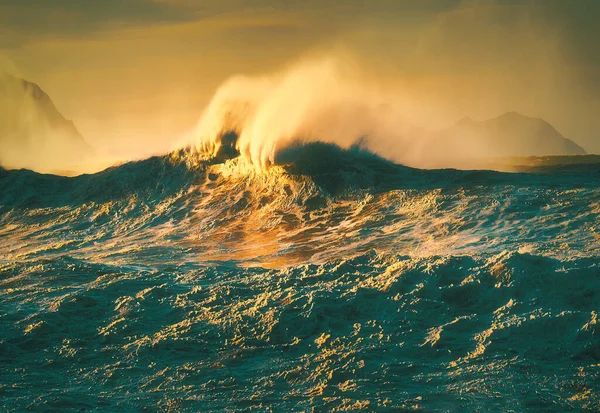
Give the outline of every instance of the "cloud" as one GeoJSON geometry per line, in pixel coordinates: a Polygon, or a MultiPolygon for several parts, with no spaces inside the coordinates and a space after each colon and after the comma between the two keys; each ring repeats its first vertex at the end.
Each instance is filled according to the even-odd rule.
{"type": "Polygon", "coordinates": [[[57,0],[50,2],[43,0],[9,0],[0,4],[0,47],[9,48],[19,47],[32,39],[40,37],[71,37],[86,36],[108,28],[127,27],[166,22],[186,21],[196,17],[178,7],[141,0],[104,0],[100,2],[88,1],[82,2],[67,0],[57,0]]]}
{"type": "Polygon", "coordinates": [[[6,75],[6,74],[17,77],[20,77],[21,75],[17,67],[12,60],[8,56],[1,54],[0,55],[0,76],[6,75]]]}

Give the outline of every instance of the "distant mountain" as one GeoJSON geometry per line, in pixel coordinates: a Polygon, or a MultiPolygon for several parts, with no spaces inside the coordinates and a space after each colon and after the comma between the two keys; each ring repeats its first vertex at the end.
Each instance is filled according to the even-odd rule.
{"type": "Polygon", "coordinates": [[[11,168],[25,168],[46,171],[57,169],[69,168],[90,154],[92,150],[76,128],[72,121],[68,120],[59,112],[50,98],[37,84],[5,74],[0,74],[0,165],[11,168]]]}
{"type": "Polygon", "coordinates": [[[430,140],[428,145],[435,157],[473,158],[492,157],[527,156],[572,155],[582,155],[586,153],[584,149],[571,140],[564,137],[551,125],[542,119],[529,117],[515,112],[508,112],[498,117],[482,121],[476,121],[469,118],[464,118],[451,127],[434,135],[430,140]]]}

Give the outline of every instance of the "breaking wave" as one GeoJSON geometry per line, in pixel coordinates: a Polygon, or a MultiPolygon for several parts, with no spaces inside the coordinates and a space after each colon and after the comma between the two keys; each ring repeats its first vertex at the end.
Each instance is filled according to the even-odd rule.
{"type": "Polygon", "coordinates": [[[421,143],[416,135],[417,128],[411,125],[405,118],[408,104],[397,97],[392,97],[347,60],[332,58],[322,58],[298,63],[279,73],[261,77],[235,76],[221,86],[202,115],[191,137],[193,147],[200,153],[209,157],[217,156],[223,147],[231,146],[231,135],[237,136],[233,147],[260,171],[277,162],[280,152],[291,146],[320,141],[333,144],[346,149],[360,142],[368,147],[370,151],[392,155],[389,159],[405,164],[418,158],[421,143]]]}

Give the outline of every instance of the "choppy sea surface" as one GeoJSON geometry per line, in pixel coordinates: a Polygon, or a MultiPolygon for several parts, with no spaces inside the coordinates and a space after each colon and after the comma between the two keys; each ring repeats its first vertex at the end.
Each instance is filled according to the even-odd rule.
{"type": "Polygon", "coordinates": [[[103,412],[316,411],[531,412],[600,411],[600,164],[538,166],[522,173],[414,169],[396,165],[358,149],[344,150],[325,144],[309,144],[287,153],[280,165],[258,173],[241,158],[205,162],[184,151],[115,167],[99,173],[71,178],[0,169],[0,412],[103,412]]]}

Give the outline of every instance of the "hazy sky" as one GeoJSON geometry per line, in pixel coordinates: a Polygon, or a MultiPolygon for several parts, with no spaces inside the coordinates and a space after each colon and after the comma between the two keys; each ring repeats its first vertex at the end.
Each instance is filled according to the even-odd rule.
{"type": "Polygon", "coordinates": [[[334,0],[329,1],[157,0],[0,0],[0,66],[40,85],[50,95],[61,112],[73,120],[90,143],[103,150],[153,152],[167,150],[176,137],[193,126],[220,83],[235,73],[256,74],[275,70],[297,58],[312,53],[344,53],[354,56],[377,80],[413,97],[416,105],[441,107],[430,126],[441,127],[467,115],[480,120],[512,110],[549,120],[561,133],[584,146],[590,152],[600,153],[600,26],[600,0],[476,1],[442,0],[334,0]]]}

